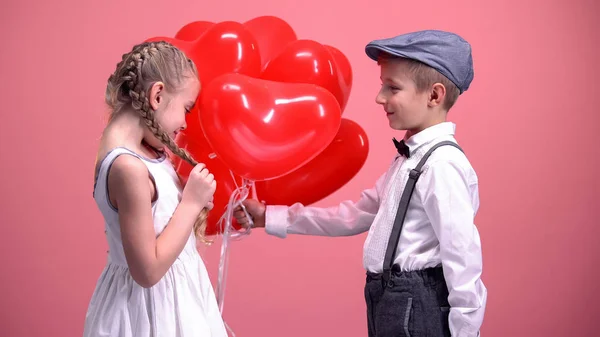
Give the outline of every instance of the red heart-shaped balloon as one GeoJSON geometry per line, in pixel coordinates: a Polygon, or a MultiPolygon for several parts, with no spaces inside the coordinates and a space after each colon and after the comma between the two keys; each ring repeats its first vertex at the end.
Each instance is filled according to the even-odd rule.
{"type": "MultiPolygon", "coordinates": [[[[204,87],[209,84],[214,78],[227,73],[239,73],[258,78],[261,69],[260,52],[255,38],[243,24],[229,21],[213,24],[209,22],[200,21],[184,26],[178,34],[201,34],[195,41],[185,41],[180,39],[164,37],[153,37],[146,41],[166,41],[181,49],[187,56],[193,60],[198,70],[198,75],[204,87]]],[[[186,117],[187,128],[184,132],[194,138],[203,138],[198,119],[197,109],[186,117]]],[[[200,96],[195,103],[197,107],[200,101],[200,96]]]]}
{"type": "Polygon", "coordinates": [[[317,202],[334,192],[343,186],[358,173],[366,161],[369,150],[369,145],[367,136],[363,129],[356,123],[347,119],[342,119],[339,130],[335,138],[327,148],[311,161],[298,169],[284,176],[268,181],[260,181],[255,183],[258,200],[264,200],[267,204],[282,205],[291,205],[298,202],[307,205],[317,202]]]}
{"type": "MultiPolygon", "coordinates": [[[[222,232],[222,229],[218,227],[218,222],[224,213],[230,197],[233,192],[236,188],[236,184],[227,166],[217,157],[212,154],[212,150],[207,143],[191,138],[185,134],[180,133],[177,137],[176,142],[179,147],[186,150],[199,162],[205,164],[209,172],[213,174],[217,183],[217,188],[214,194],[213,202],[214,207],[210,212],[207,221],[206,235],[214,235],[222,232]]],[[[175,169],[180,177],[183,184],[185,184],[193,167],[173,154],[173,162],[175,169]]],[[[233,219],[233,227],[238,230],[242,227],[233,219]]]]}
{"type": "Polygon", "coordinates": [[[338,68],[334,55],[323,45],[315,41],[309,40],[296,40],[288,45],[278,56],[271,60],[262,73],[260,77],[267,80],[292,83],[306,83],[318,85],[330,91],[336,98],[339,103],[340,109],[343,112],[350,92],[350,88],[341,84],[344,83],[343,77],[338,68]]]}
{"type": "Polygon", "coordinates": [[[257,41],[259,47],[261,58],[262,69],[264,69],[267,63],[284,50],[288,44],[298,39],[293,29],[288,23],[281,19],[273,16],[260,16],[245,22],[244,25],[253,35],[257,41]]]}
{"type": "Polygon", "coordinates": [[[215,23],[206,21],[195,21],[185,25],[176,33],[175,38],[180,40],[187,41],[194,41],[198,39],[204,32],[215,25],[215,23]]]}
{"type": "Polygon", "coordinates": [[[339,82],[341,90],[343,94],[343,99],[346,105],[349,98],[352,86],[353,76],[351,65],[349,61],[345,55],[338,49],[332,46],[328,45],[323,45],[331,54],[333,56],[339,72],[338,77],[339,82]]]}
{"type": "Polygon", "coordinates": [[[253,181],[273,179],[295,170],[315,157],[328,146],[337,133],[341,120],[341,111],[335,97],[328,91],[315,85],[282,83],[263,80],[239,74],[227,74],[215,79],[204,88],[200,109],[200,121],[207,140],[224,163],[238,175],[253,181]]]}
{"type": "Polygon", "coordinates": [[[194,41],[189,49],[189,55],[196,65],[198,69],[198,74],[203,86],[207,85],[215,78],[223,74],[230,73],[239,73],[254,77],[259,77],[261,66],[260,54],[256,40],[253,36],[243,24],[236,22],[226,21],[214,25],[203,33],[198,39],[194,41]]]}

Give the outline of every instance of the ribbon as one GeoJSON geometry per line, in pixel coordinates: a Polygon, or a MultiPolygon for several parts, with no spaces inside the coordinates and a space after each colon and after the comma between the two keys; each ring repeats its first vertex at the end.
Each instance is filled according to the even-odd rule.
{"type": "MultiPolygon", "coordinates": [[[[218,271],[217,292],[217,301],[221,316],[223,313],[225,292],[229,255],[229,244],[230,240],[239,240],[251,233],[251,229],[254,225],[250,216],[242,203],[247,199],[251,191],[254,198],[256,195],[256,191],[254,182],[243,178],[241,187],[237,182],[232,171],[230,171],[232,178],[236,185],[236,189],[232,193],[224,213],[217,223],[222,233],[222,240],[220,258],[218,271]],[[240,206],[249,220],[249,225],[241,230],[234,229],[232,225],[233,215],[234,210],[240,206]]],[[[235,334],[224,320],[225,328],[235,337],[235,334]]]]}

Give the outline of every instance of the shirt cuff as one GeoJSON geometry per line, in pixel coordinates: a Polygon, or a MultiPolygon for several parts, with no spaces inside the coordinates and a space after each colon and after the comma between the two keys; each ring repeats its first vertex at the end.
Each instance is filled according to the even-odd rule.
{"type": "Polygon", "coordinates": [[[288,206],[266,206],[265,225],[265,229],[266,233],[280,238],[284,238],[287,236],[288,220],[288,206]]]}

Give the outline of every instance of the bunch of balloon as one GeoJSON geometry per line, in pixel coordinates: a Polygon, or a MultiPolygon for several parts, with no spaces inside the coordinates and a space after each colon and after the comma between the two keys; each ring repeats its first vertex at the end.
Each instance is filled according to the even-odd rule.
{"type": "MultiPolygon", "coordinates": [[[[174,37],[153,37],[146,41],[166,40],[182,50],[195,62],[202,88],[193,112],[186,117],[188,128],[178,135],[175,143],[188,151],[214,174],[217,184],[214,200],[214,207],[208,218],[207,235],[223,235],[223,240],[217,297],[222,311],[228,239],[247,235],[251,228],[240,228],[232,218],[233,210],[252,194],[267,203],[289,205],[298,202],[308,205],[320,200],[339,189],[359,172],[367,158],[369,145],[365,132],[357,123],[342,117],[352,86],[352,69],[346,56],[337,48],[312,40],[298,39],[292,27],[282,19],[271,16],[261,16],[243,23],[228,21],[218,23],[195,21],[183,26],[174,37]]],[[[184,183],[191,169],[189,165],[173,156],[176,169],[184,183]]]]}

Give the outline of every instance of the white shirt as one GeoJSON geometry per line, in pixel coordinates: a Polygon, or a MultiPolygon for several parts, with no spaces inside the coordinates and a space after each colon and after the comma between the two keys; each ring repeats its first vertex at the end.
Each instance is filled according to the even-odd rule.
{"type": "MultiPolygon", "coordinates": [[[[477,336],[483,320],[488,291],[481,280],[482,266],[481,238],[473,221],[479,206],[478,178],[466,156],[454,146],[442,146],[435,150],[424,165],[408,208],[394,263],[399,265],[403,271],[421,270],[430,267],[442,266],[449,293],[448,301],[451,307],[449,318],[451,336],[464,337],[477,336]]],[[[378,179],[375,187],[364,191],[357,202],[345,201],[338,206],[327,208],[306,207],[300,204],[290,206],[267,206],[266,219],[266,233],[283,238],[288,234],[331,236],[349,236],[369,231],[364,247],[363,264],[366,270],[373,272],[381,272],[388,241],[402,194],[410,172],[430,148],[438,142],[449,140],[454,142],[455,125],[449,121],[425,129],[405,141],[410,149],[410,158],[396,155],[388,171],[378,179]]]]}

